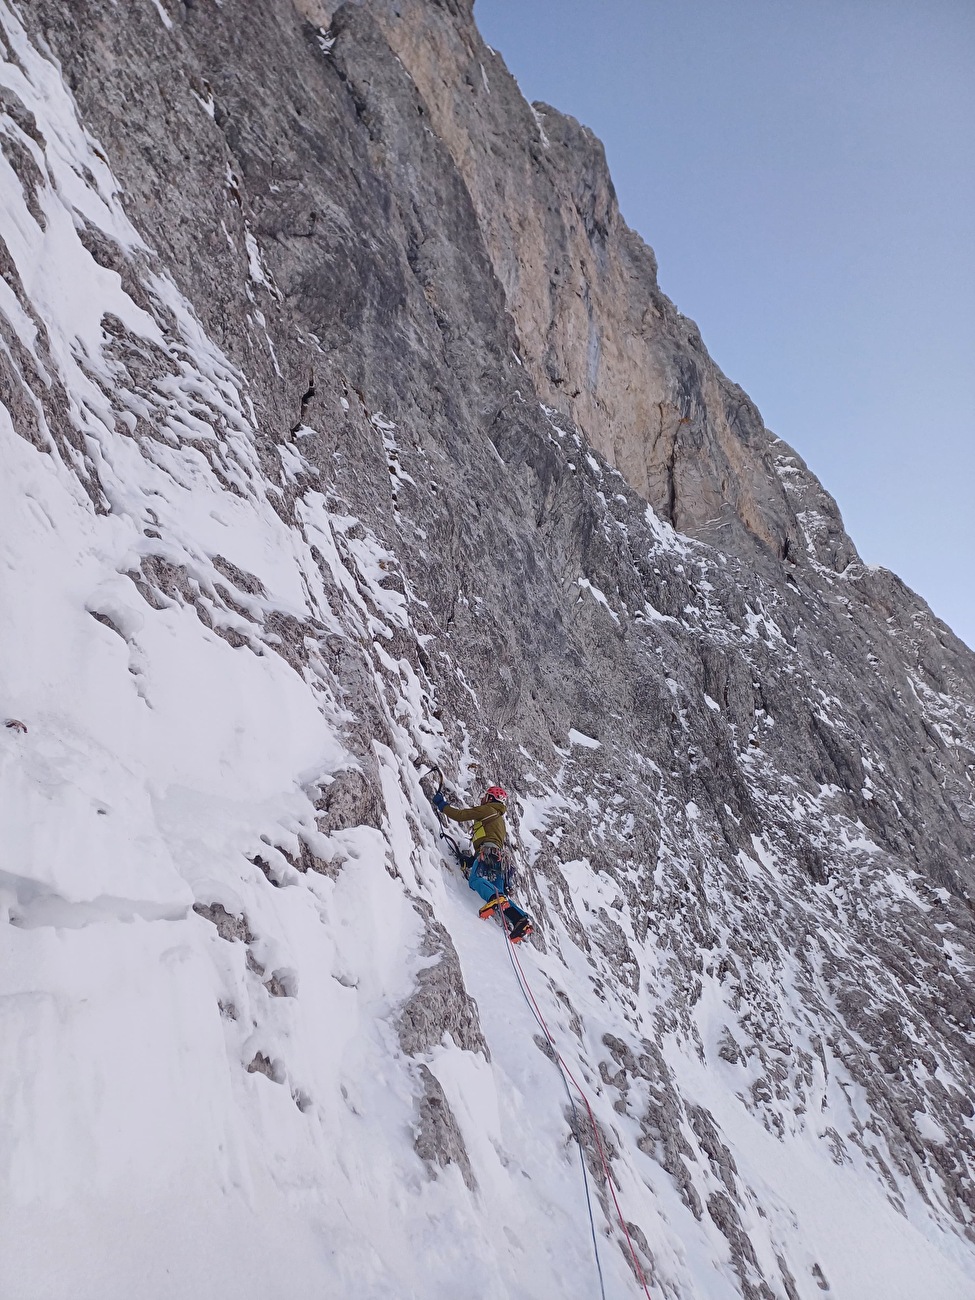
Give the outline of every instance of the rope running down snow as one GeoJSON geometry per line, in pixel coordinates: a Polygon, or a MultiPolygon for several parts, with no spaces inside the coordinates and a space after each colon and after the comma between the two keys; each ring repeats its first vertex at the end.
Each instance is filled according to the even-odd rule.
{"type": "MultiPolygon", "coordinates": [[[[557,1048],[552,1035],[548,1028],[514,948],[508,939],[502,918],[498,916],[498,921],[505,933],[505,942],[511,964],[520,988],[548,1042],[555,1056],[575,1117],[577,1111],[565,1078],[570,1080],[581,1098],[588,1113],[605,1180],[614,1204],[621,1228],[626,1240],[633,1266],[647,1300],[652,1300],[648,1286],[620,1207],[604,1151],[595,1117],[587,1095],[575,1078],[557,1048]]],[[[586,1195],[602,1298],[606,1298],[597,1245],[584,1154],[580,1140],[579,1144],[586,1187],[586,1195]]]]}
{"type": "MultiPolygon", "coordinates": [[[[593,1111],[586,1093],[578,1083],[561,1055],[549,1030],[513,946],[508,940],[506,927],[498,909],[495,915],[505,937],[505,944],[515,977],[523,996],[552,1050],[573,1113],[583,1175],[592,1240],[602,1300],[607,1300],[598,1246],[584,1151],[579,1136],[578,1112],[568,1084],[570,1080],[586,1107],[603,1171],[629,1251],[633,1266],[647,1300],[652,1299],[617,1198],[593,1111]]],[[[441,836],[451,847],[460,862],[461,856],[459,846],[454,838],[446,832],[445,820],[440,810],[434,805],[441,836]]],[[[439,767],[433,766],[424,775],[436,774],[439,779],[438,794],[443,788],[443,775],[439,767]]]]}
{"type": "MultiPolygon", "coordinates": [[[[561,1079],[572,1111],[574,1128],[583,1176],[591,1236],[600,1289],[601,1300],[606,1300],[605,1286],[599,1254],[594,1217],[584,1150],[578,1136],[581,1132],[577,1107],[564,1072],[558,1062],[558,1055],[553,1047],[561,1079]]],[[[507,943],[509,959],[521,992],[536,1022],[546,1035],[547,1040],[552,1047],[551,1039],[545,1026],[539,1015],[535,1010],[515,967],[513,946],[507,943]]]]}

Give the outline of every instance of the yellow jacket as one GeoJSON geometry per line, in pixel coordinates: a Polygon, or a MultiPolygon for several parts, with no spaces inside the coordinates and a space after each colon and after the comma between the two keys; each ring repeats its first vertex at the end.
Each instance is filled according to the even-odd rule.
{"type": "Polygon", "coordinates": [[[503,848],[506,841],[505,807],[501,804],[493,801],[471,808],[454,808],[450,806],[443,807],[443,814],[455,822],[474,822],[471,834],[472,843],[476,851],[485,841],[494,843],[503,848]]]}

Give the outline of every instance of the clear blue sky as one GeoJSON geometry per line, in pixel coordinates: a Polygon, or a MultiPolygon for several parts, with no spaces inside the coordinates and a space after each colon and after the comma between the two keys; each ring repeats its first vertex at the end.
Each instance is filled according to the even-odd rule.
{"type": "Polygon", "coordinates": [[[837,499],[862,558],[897,571],[969,645],[975,646],[975,0],[476,0],[475,15],[484,38],[502,54],[528,99],[545,101],[588,124],[604,142],[624,217],[658,253],[661,287],[698,325],[716,362],[756,400],[768,426],[797,449],[837,499]]]}

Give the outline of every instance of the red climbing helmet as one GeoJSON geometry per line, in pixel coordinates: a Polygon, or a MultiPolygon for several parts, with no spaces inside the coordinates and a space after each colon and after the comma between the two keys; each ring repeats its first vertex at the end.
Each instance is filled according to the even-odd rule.
{"type": "Polygon", "coordinates": [[[492,786],[488,788],[484,797],[486,801],[491,801],[500,803],[506,806],[508,799],[507,793],[501,786],[492,786]]]}

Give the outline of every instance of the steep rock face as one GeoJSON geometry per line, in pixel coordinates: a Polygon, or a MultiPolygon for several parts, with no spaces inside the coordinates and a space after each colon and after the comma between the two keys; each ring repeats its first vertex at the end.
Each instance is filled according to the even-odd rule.
{"type": "MultiPolygon", "coordinates": [[[[622,220],[602,147],[589,130],[547,105],[527,106],[499,56],[484,44],[472,23],[445,22],[442,9],[419,0],[375,5],[386,38],[414,79],[435,132],[444,141],[470,193],[484,240],[517,328],[521,348],[540,397],[565,415],[655,509],[682,531],[714,540],[725,549],[748,544],[738,534],[741,527],[781,557],[801,549],[801,534],[774,468],[774,444],[751,400],[710,361],[695,324],[681,316],[657,285],[655,255],[622,220]]],[[[836,537],[822,559],[840,569],[855,555],[847,539],[836,537]]],[[[841,530],[835,507],[825,498],[820,507],[841,530]]]]}
{"type": "MultiPolygon", "coordinates": [[[[200,1150],[159,1176],[163,1208],[183,1179],[210,1224],[208,1159],[222,1198],[254,1175],[269,1222],[259,1229],[231,1196],[237,1294],[268,1294],[238,1240],[250,1232],[277,1266],[276,1217],[287,1206],[304,1271],[285,1293],[448,1295],[471,1258],[491,1295],[573,1294],[592,1293],[580,1208],[563,1199],[574,1133],[598,1175],[593,1141],[551,1095],[551,1055],[507,980],[504,950],[473,918],[472,897],[444,869],[415,769],[435,760],[472,797],[485,774],[510,785],[524,899],[539,921],[528,967],[549,1023],[589,1091],[643,1268],[662,1294],[772,1296],[897,1294],[960,1295],[972,1276],[974,1031],[971,847],[975,698],[973,656],[892,575],[860,565],[828,495],[706,357],[696,332],[657,291],[651,253],[621,224],[598,144],[571,120],[528,106],[474,31],[469,4],[115,4],[34,2],[25,16],[34,46],[4,3],[3,399],[19,492],[6,572],[19,575],[31,550],[88,557],[64,589],[47,570],[57,636],[34,633],[29,588],[13,588],[11,648],[28,639],[44,690],[18,665],[7,706],[43,736],[22,764],[39,789],[57,788],[48,753],[61,733],[96,738],[105,825],[131,800],[140,868],[111,836],[70,875],[33,852],[11,807],[18,861],[0,880],[27,998],[57,997],[70,1018],[104,995],[96,930],[117,933],[128,917],[180,935],[111,965],[118,984],[138,969],[163,1049],[172,1044],[173,1098],[108,1082],[137,1132],[163,1122],[139,1096],[184,1121],[200,1150]],[[159,995],[184,949],[179,1004],[195,1035],[188,1050],[159,995]],[[226,1095],[194,1106],[195,1075],[215,1060],[229,1073],[226,1095]],[[842,1217],[879,1246],[865,1275],[837,1235],[842,1217]],[[59,924],[71,930],[66,986],[56,985],[59,924]],[[375,1232],[375,1209],[421,1247],[375,1232]]],[[[629,1285],[623,1234],[602,1192],[611,1276],[629,1285]]],[[[32,1114],[48,1078],[36,1062],[10,1094],[32,1114]]],[[[42,1178],[20,1221],[58,1233],[42,1178]]],[[[7,1167],[57,1164],[30,1129],[7,1167]]],[[[111,1143],[105,1117],[84,1111],[95,1153],[111,1143]]],[[[81,1076],[98,1093],[99,1053],[78,1048],[81,1076]]],[[[97,1159],[100,1196],[131,1187],[97,1159]]],[[[109,1013],[105,1040],[116,1049],[128,1021],[109,1013]]],[[[100,1294],[131,1294],[124,1269],[100,1294]]]]}

